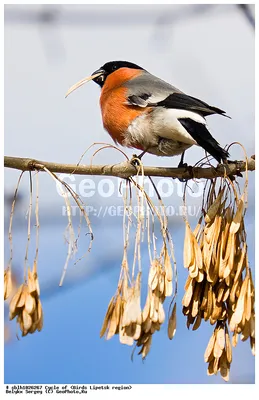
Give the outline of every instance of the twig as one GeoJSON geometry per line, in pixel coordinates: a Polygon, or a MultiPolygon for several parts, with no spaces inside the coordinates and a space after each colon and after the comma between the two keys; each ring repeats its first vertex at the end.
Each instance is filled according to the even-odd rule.
{"type": "MultiPolygon", "coordinates": [[[[63,164],[41,161],[28,158],[10,157],[5,155],[4,160],[4,167],[27,171],[36,170],[43,171],[45,166],[50,172],[61,173],[73,173],[79,175],[89,175],[112,176],[123,178],[128,178],[137,174],[136,168],[128,161],[112,165],[89,165],[63,164]]],[[[237,161],[227,164],[220,164],[216,167],[193,167],[191,170],[183,168],[157,167],[148,166],[144,167],[144,175],[146,176],[167,177],[185,179],[211,179],[217,177],[229,175],[237,175],[241,172],[246,171],[246,161],[237,161]]],[[[255,171],[255,160],[253,156],[247,160],[249,171],[255,171]]]]}

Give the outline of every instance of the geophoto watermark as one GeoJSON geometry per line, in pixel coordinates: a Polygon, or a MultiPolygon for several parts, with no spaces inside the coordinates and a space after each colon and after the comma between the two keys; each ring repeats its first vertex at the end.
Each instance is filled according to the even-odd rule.
{"type": "MultiPolygon", "coordinates": [[[[66,182],[71,188],[75,192],[82,198],[90,198],[96,195],[100,196],[102,198],[123,197],[123,194],[127,187],[127,183],[125,179],[119,178],[115,180],[108,177],[97,180],[90,177],[78,180],[74,175],[66,174],[60,174],[59,179],[66,182]]],[[[162,199],[173,197],[171,196],[177,196],[183,199],[185,184],[177,179],[167,178],[159,178],[156,182],[156,188],[162,199]]],[[[204,182],[189,181],[186,187],[186,194],[194,198],[202,197],[204,190],[204,182]]],[[[143,183],[145,191],[150,198],[153,198],[157,196],[155,189],[148,177],[144,177],[143,183]]],[[[61,183],[57,181],[56,186],[58,194],[62,197],[63,191],[61,183]]]]}
{"type": "MultiPolygon", "coordinates": [[[[123,217],[125,210],[123,205],[102,205],[94,206],[90,206],[85,206],[84,209],[88,216],[93,216],[99,218],[108,217],[112,217],[116,216],[123,217]]],[[[188,215],[186,216],[190,217],[198,217],[201,213],[201,206],[197,205],[182,206],[180,205],[178,206],[168,205],[164,207],[164,211],[160,206],[155,207],[160,214],[163,215],[163,211],[167,217],[188,215]]],[[[140,207],[137,205],[133,205],[129,210],[128,208],[128,213],[134,216],[141,215],[145,216],[152,213],[149,207],[140,207]]],[[[78,206],[71,206],[70,212],[72,216],[77,216],[83,213],[78,206]]],[[[67,207],[62,205],[62,216],[67,216],[67,207]]]]}

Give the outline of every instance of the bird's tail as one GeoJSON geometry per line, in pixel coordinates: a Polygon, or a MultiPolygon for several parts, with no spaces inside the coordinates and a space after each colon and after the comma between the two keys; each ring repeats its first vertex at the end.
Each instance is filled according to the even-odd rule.
{"type": "Polygon", "coordinates": [[[219,145],[219,144],[213,137],[207,129],[205,125],[196,121],[195,121],[190,118],[180,118],[179,121],[191,136],[196,140],[197,144],[202,147],[220,163],[220,162],[225,160],[229,157],[229,153],[219,145]]]}
{"type": "Polygon", "coordinates": [[[217,141],[213,138],[209,139],[211,140],[207,140],[206,147],[206,151],[209,153],[220,163],[223,161],[227,160],[228,156],[229,158],[229,153],[219,145],[217,141]]]}

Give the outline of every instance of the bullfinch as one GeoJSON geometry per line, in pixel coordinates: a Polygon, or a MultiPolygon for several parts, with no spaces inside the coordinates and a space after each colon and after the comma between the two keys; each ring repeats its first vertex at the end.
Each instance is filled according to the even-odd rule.
{"type": "Polygon", "coordinates": [[[106,63],[89,77],[81,80],[69,89],[66,96],[85,83],[92,80],[100,86],[101,90],[100,103],[103,125],[116,144],[142,150],[141,156],[147,152],[159,156],[165,156],[169,157],[182,154],[179,166],[183,165],[183,156],[185,151],[193,145],[201,146],[205,150],[219,162],[226,161],[229,155],[212,136],[207,128],[205,117],[214,114],[226,116],[225,111],[210,105],[194,97],[187,95],[175,87],[150,73],[141,67],[133,63],[125,61],[112,61],[106,63]]]}

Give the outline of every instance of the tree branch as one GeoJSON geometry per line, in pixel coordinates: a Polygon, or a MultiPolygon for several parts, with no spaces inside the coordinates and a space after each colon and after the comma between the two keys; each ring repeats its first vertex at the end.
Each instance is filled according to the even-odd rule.
{"type": "MultiPolygon", "coordinates": [[[[41,171],[45,166],[50,172],[84,175],[117,176],[115,177],[126,178],[136,175],[136,168],[128,161],[112,165],[83,165],[61,164],[36,160],[29,158],[24,158],[5,156],[4,159],[4,167],[27,171],[36,170],[41,171]]],[[[198,167],[182,168],[154,167],[148,166],[144,167],[144,172],[145,176],[169,177],[173,178],[188,179],[198,178],[211,179],[217,177],[228,175],[238,175],[246,170],[246,163],[243,161],[236,161],[228,164],[220,164],[216,167],[198,167]]],[[[255,156],[248,159],[248,171],[255,171],[255,156]]]]}

